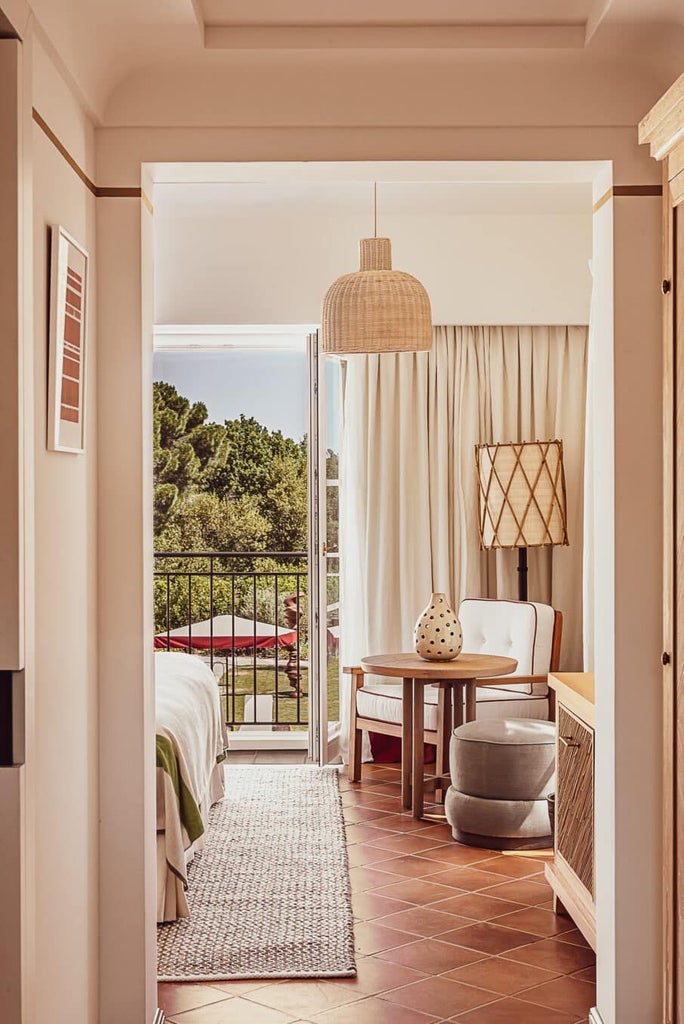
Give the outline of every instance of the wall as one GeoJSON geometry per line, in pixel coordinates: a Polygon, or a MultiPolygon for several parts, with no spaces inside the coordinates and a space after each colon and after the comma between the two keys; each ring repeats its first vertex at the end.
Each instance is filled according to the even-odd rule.
{"type": "MultiPolygon", "coordinates": [[[[158,323],[318,323],[323,293],[335,278],[358,268],[358,240],[372,232],[372,194],[369,183],[313,185],[298,184],[290,186],[180,185],[157,186],[155,194],[156,319],[158,323]]],[[[588,263],[591,253],[590,186],[567,186],[573,198],[571,212],[563,212],[562,188],[526,214],[514,212],[530,200],[530,186],[507,189],[505,203],[495,185],[484,191],[463,188],[450,195],[443,185],[410,187],[402,196],[403,210],[396,211],[389,186],[380,186],[379,231],[392,239],[393,265],[417,276],[429,291],[435,323],[495,324],[588,323],[591,284],[588,263]],[[466,213],[469,204],[480,206],[479,212],[466,213]],[[455,200],[462,211],[448,212],[455,200]],[[413,212],[411,192],[417,192],[413,212]]]]}
{"type": "Polygon", "coordinates": [[[658,657],[661,644],[662,578],[662,518],[660,280],[660,199],[656,196],[622,196],[599,206],[594,217],[594,262],[597,286],[590,354],[594,384],[592,403],[591,529],[593,536],[593,569],[589,576],[594,608],[594,666],[597,681],[595,812],[598,830],[595,857],[598,947],[597,1004],[603,1024],[655,1024],[661,1020],[660,997],[662,978],[661,818],[662,725],[658,657]],[[612,395],[601,384],[612,377],[615,383],[612,395]],[[640,466],[638,489],[634,484],[634,466],[640,466]]]}
{"type": "MultiPolygon", "coordinates": [[[[614,200],[614,299],[615,449],[614,453],[615,507],[614,556],[614,746],[612,750],[606,721],[601,745],[611,754],[615,832],[614,851],[615,947],[613,972],[607,964],[604,978],[615,977],[615,1022],[633,1024],[660,1017],[660,1000],[649,1002],[648,993],[660,994],[662,975],[659,958],[662,954],[662,725],[662,519],[662,384],[661,201],[656,197],[619,197],[614,200]],[[657,954],[643,960],[644,948],[657,954]],[[639,484],[635,487],[635,466],[639,466],[639,484]],[[629,701],[621,692],[626,685],[629,701]]],[[[609,812],[608,800],[603,807],[597,803],[600,820],[609,812]]]]}
{"type": "Polygon", "coordinates": [[[100,919],[100,995],[97,1024],[151,1024],[156,1006],[156,834],[152,822],[156,821],[154,687],[140,684],[153,676],[152,523],[151,481],[153,477],[151,434],[152,356],[152,231],[150,211],[138,199],[104,198],[98,200],[98,256],[101,278],[110,284],[99,292],[100,393],[98,454],[100,477],[99,535],[100,583],[118,578],[118,596],[105,585],[99,595],[99,648],[101,800],[100,919]],[[117,525],[123,520],[136,526],[122,533],[117,525]]]}
{"type": "MultiPolygon", "coordinates": [[[[35,719],[34,756],[28,765],[37,833],[35,868],[36,929],[35,1020],[61,1024],[93,1024],[97,1019],[98,821],[97,552],[97,342],[96,325],[95,198],[36,123],[32,124],[34,249],[35,472],[35,647],[34,651],[35,719]],[[86,454],[75,456],[46,450],[47,345],[49,224],[61,224],[89,250],[91,257],[88,296],[88,325],[86,371],[86,454]]],[[[94,130],[45,51],[34,39],[32,103],[83,169],[93,176],[94,130]]]]}
{"type": "MultiPolygon", "coordinates": [[[[586,443],[591,447],[591,482],[587,489],[587,528],[591,536],[592,565],[585,583],[586,607],[591,610],[592,639],[589,668],[595,671],[599,689],[596,704],[596,820],[601,822],[595,857],[597,920],[597,948],[603,952],[600,975],[597,971],[597,1004],[601,1005],[604,1022],[614,1021],[616,998],[614,965],[610,971],[604,969],[604,959],[615,951],[615,831],[613,766],[615,677],[614,663],[615,495],[614,455],[615,451],[614,397],[600,383],[614,377],[614,320],[613,257],[614,203],[606,202],[593,217],[596,298],[592,308],[592,328],[589,340],[590,381],[588,391],[592,423],[586,443]]],[[[611,181],[602,181],[594,192],[598,201],[611,181]]]]}
{"type": "MultiPolygon", "coordinates": [[[[254,130],[257,137],[265,130],[284,129],[276,145],[292,159],[308,159],[294,150],[292,129],[311,127],[330,130],[328,146],[338,152],[327,159],[343,159],[340,132],[348,144],[360,128],[374,137],[394,128],[401,150],[396,159],[416,159],[418,150],[405,130],[437,130],[445,143],[467,152],[470,130],[559,126],[565,129],[634,125],[676,76],[654,52],[638,54],[649,45],[644,27],[631,26],[605,43],[585,49],[559,49],[460,51],[447,47],[428,51],[366,48],[347,52],[331,49],[287,52],[280,50],[214,52],[211,66],[196,53],[182,61],[148,65],[129,71],[112,90],[104,112],[105,125],[140,128],[158,126],[254,130]],[[465,146],[449,136],[461,132],[465,146]]],[[[520,2],[510,5],[511,12],[520,12],[520,2]]],[[[528,142],[520,132],[521,147],[528,142]]]]}

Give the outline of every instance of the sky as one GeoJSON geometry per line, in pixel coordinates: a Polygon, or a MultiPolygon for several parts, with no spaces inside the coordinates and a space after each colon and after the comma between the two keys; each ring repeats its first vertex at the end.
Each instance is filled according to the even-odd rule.
{"type": "MultiPolygon", "coordinates": [[[[293,352],[224,350],[217,352],[177,352],[159,351],[154,353],[154,380],[172,383],[181,395],[193,402],[202,401],[207,407],[209,421],[221,423],[226,419],[236,418],[241,414],[251,417],[272,430],[281,430],[284,435],[299,440],[308,432],[308,379],[307,358],[305,352],[293,352]]],[[[337,449],[337,395],[332,374],[336,375],[336,367],[331,365],[328,375],[328,438],[326,446],[337,449]]]]}

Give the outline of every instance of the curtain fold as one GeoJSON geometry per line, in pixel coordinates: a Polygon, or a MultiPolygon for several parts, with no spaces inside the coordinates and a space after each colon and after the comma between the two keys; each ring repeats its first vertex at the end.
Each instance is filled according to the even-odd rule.
{"type": "MultiPolygon", "coordinates": [[[[479,500],[473,448],[480,442],[562,439],[567,488],[569,548],[529,550],[529,599],[549,602],[564,613],[563,666],[568,671],[582,666],[583,477],[587,356],[587,327],[546,326],[500,327],[437,326],[430,352],[352,356],[347,360],[343,400],[343,438],[340,468],[341,586],[341,663],[356,664],[367,654],[411,649],[413,624],[433,591],[445,591],[455,609],[464,597],[517,597],[517,552],[480,552],[478,527],[479,500]]],[[[342,680],[341,711],[345,735],[349,698],[342,680]]]]}

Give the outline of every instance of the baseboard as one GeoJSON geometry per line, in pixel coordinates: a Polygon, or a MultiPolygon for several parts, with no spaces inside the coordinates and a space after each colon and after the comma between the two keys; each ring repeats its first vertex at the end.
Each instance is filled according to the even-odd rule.
{"type": "Polygon", "coordinates": [[[153,1024],[165,1024],[166,1019],[165,1014],[162,1010],[158,1008],[154,1019],[153,1024]]]}
{"type": "Polygon", "coordinates": [[[229,733],[228,744],[229,751],[246,750],[307,750],[309,744],[308,731],[304,730],[290,731],[274,731],[252,726],[245,729],[240,729],[229,733]]]}
{"type": "Polygon", "coordinates": [[[589,1013],[589,1024],[604,1024],[597,1008],[593,1006],[589,1013]]]}

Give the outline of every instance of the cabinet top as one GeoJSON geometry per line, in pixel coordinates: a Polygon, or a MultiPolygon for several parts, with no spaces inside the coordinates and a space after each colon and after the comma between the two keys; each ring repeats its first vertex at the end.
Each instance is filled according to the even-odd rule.
{"type": "Polygon", "coordinates": [[[681,144],[682,114],[682,101],[684,97],[684,73],[677,80],[657,102],[639,124],[639,143],[650,143],[651,156],[655,159],[661,160],[672,151],[674,147],[681,144]]]}
{"type": "Polygon", "coordinates": [[[548,685],[557,692],[559,699],[565,694],[576,695],[593,706],[595,702],[594,698],[595,690],[593,673],[567,673],[557,672],[549,674],[548,685]]]}

